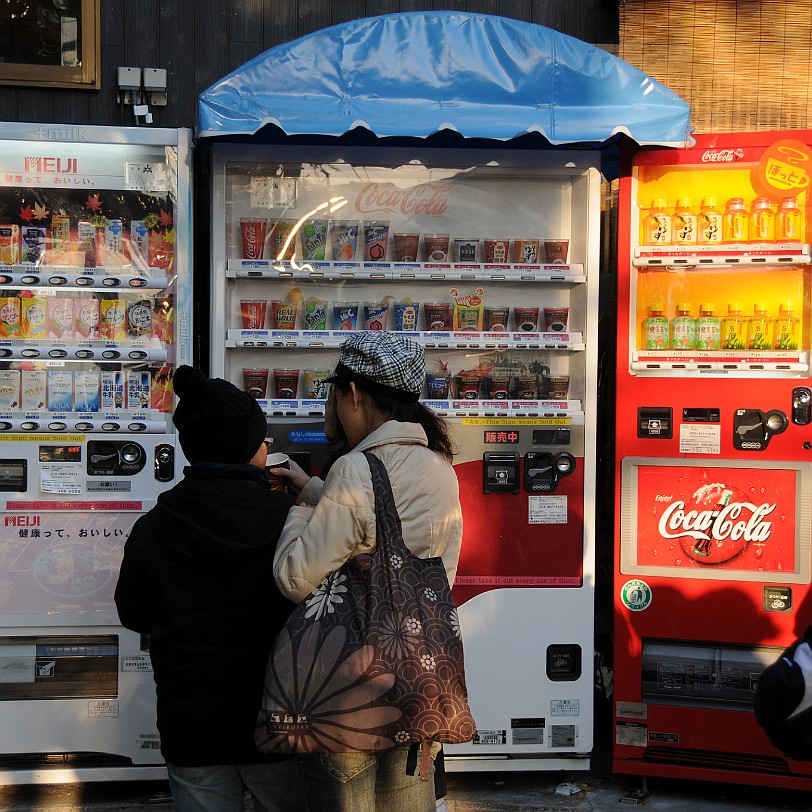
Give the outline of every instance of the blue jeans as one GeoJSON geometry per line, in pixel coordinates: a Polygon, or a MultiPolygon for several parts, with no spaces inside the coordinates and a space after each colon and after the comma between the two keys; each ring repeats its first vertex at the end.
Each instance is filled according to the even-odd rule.
{"type": "Polygon", "coordinates": [[[436,812],[433,773],[428,781],[421,780],[418,769],[413,776],[406,774],[408,747],[399,747],[384,751],[371,753],[314,753],[303,756],[302,761],[308,812],[436,812]]]}
{"type": "Polygon", "coordinates": [[[256,812],[306,812],[298,757],[274,764],[218,765],[198,767],[183,767],[166,763],[170,786],[176,812],[242,812],[246,790],[251,792],[256,812]]]}

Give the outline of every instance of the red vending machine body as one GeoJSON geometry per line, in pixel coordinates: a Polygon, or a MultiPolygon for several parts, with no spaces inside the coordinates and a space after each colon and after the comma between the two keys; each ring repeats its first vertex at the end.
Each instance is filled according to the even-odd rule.
{"type": "Polygon", "coordinates": [[[812,167],[812,132],[701,135],[693,148],[639,153],[620,188],[616,438],[614,769],[619,772],[806,789],[812,788],[812,763],[793,761],[772,747],[753,714],[754,687],[761,671],[812,621],[810,590],[810,499],[812,495],[812,393],[809,368],[810,318],[809,184],[812,167]]]}

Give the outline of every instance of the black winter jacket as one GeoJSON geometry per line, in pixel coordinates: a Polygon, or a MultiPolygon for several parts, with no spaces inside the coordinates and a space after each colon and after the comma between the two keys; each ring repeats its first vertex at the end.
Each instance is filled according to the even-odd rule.
{"type": "Polygon", "coordinates": [[[157,723],[161,738],[161,752],[167,761],[180,766],[258,763],[280,759],[260,755],[254,746],[254,733],[270,647],[293,607],[278,591],[273,578],[273,559],[277,541],[291,503],[290,497],[270,490],[266,472],[252,465],[234,466],[200,463],[184,468],[184,479],[158,498],[156,506],[136,522],[126,542],[115,598],[122,626],[151,635],[150,650],[157,692],[157,723]]]}

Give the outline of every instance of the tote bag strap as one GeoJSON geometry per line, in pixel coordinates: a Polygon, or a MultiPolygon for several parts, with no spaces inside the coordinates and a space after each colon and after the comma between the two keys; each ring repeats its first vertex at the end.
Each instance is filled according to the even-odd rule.
{"type": "Polygon", "coordinates": [[[381,460],[369,452],[364,451],[364,455],[369,463],[375,500],[376,532],[376,549],[381,550],[387,548],[391,552],[395,552],[408,557],[411,553],[403,540],[401,523],[387,471],[381,460]]]}

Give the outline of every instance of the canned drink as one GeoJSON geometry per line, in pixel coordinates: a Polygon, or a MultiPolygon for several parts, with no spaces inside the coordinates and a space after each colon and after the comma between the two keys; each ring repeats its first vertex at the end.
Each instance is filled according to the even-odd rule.
{"type": "Polygon", "coordinates": [[[89,268],[93,268],[97,267],[97,241],[96,229],[93,224],[87,221],[80,221],[77,226],[78,260],[79,267],[89,268]]]}
{"type": "Polygon", "coordinates": [[[148,298],[129,305],[127,312],[127,316],[128,334],[130,338],[139,338],[152,335],[152,302],[148,298]]]}
{"type": "Polygon", "coordinates": [[[47,303],[45,297],[30,297],[21,299],[21,334],[23,338],[34,339],[45,339],[47,336],[47,303]]]}
{"type": "Polygon", "coordinates": [[[48,262],[52,265],[66,265],[71,263],[71,237],[70,216],[63,214],[53,214],[51,221],[51,238],[48,262]]]}
{"type": "Polygon", "coordinates": [[[45,257],[47,241],[47,229],[43,226],[25,225],[21,227],[22,257],[23,262],[37,265],[45,263],[45,257]]]}
{"type": "Polygon", "coordinates": [[[95,298],[88,299],[78,299],[74,300],[74,325],[75,337],[79,339],[96,340],[100,338],[99,321],[100,310],[99,305],[99,301],[95,298]]]}
{"type": "Polygon", "coordinates": [[[127,377],[126,409],[131,410],[148,409],[150,405],[151,387],[151,377],[149,371],[129,371],[127,377]]]}
{"type": "Polygon", "coordinates": [[[77,412],[99,412],[99,398],[100,374],[98,370],[77,370],[74,374],[74,410],[77,412]]]}
{"type": "Polygon", "coordinates": [[[51,297],[47,301],[48,338],[60,340],[74,338],[74,308],[72,299],[51,297]]]}
{"type": "Polygon", "coordinates": [[[143,220],[132,220],[130,224],[129,242],[131,263],[141,270],[148,271],[149,267],[149,231],[143,220]]]}
{"type": "Polygon", "coordinates": [[[0,263],[12,265],[19,263],[20,234],[18,226],[14,224],[2,224],[0,227],[0,263]]]}
{"type": "Polygon", "coordinates": [[[124,341],[127,337],[125,303],[123,299],[107,299],[100,302],[100,334],[102,339],[107,339],[115,341],[124,341]]]}
{"type": "Polygon", "coordinates": [[[0,337],[20,337],[21,325],[20,301],[18,297],[2,297],[0,300],[0,337]]]}

